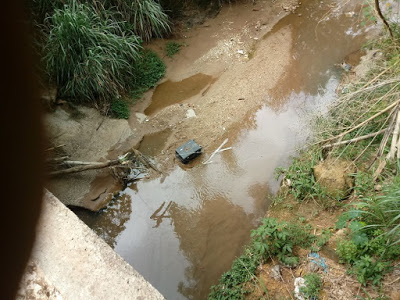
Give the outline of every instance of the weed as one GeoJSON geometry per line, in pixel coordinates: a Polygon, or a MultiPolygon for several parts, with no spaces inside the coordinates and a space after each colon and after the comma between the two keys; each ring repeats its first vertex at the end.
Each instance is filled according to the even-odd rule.
{"type": "Polygon", "coordinates": [[[290,266],[298,265],[298,258],[293,253],[293,247],[298,246],[306,248],[310,247],[315,240],[315,236],[310,233],[311,227],[309,226],[301,226],[296,224],[284,222],[279,222],[273,218],[264,218],[260,227],[252,231],[251,236],[253,239],[253,245],[256,253],[265,259],[269,259],[270,257],[275,256],[283,263],[290,266]]]}
{"type": "Polygon", "coordinates": [[[305,282],[305,286],[300,288],[300,292],[303,294],[306,299],[318,299],[319,294],[322,288],[322,281],[320,275],[316,273],[310,273],[312,274],[307,274],[304,276],[305,282]]]}
{"type": "Polygon", "coordinates": [[[129,104],[125,101],[120,99],[112,101],[110,108],[113,116],[119,119],[129,119],[130,113],[129,104]]]}
{"type": "Polygon", "coordinates": [[[163,61],[159,57],[156,53],[150,50],[144,50],[141,54],[140,59],[136,61],[133,67],[134,79],[136,88],[143,88],[148,89],[154,87],[161,78],[165,75],[166,67],[163,61]]]}
{"type": "Polygon", "coordinates": [[[365,255],[356,260],[350,272],[351,273],[356,275],[359,282],[365,286],[368,282],[372,282],[373,285],[377,285],[380,284],[384,274],[389,271],[390,263],[381,261],[374,258],[368,255],[365,255]]]}
{"type": "Polygon", "coordinates": [[[252,291],[245,287],[245,283],[253,278],[256,269],[259,262],[259,256],[252,254],[250,249],[247,249],[245,253],[235,260],[232,265],[231,269],[223,274],[220,279],[219,284],[211,287],[211,291],[208,297],[209,300],[238,299],[244,299],[244,296],[252,291]]]}
{"type": "Polygon", "coordinates": [[[324,188],[316,182],[313,172],[314,167],[322,157],[321,153],[314,149],[310,149],[310,150],[302,152],[299,157],[294,160],[288,169],[278,168],[275,171],[275,178],[279,178],[283,173],[290,186],[289,192],[300,202],[307,199],[313,199],[320,203],[325,209],[332,205],[328,202],[328,198],[324,188]]]}
{"type": "Polygon", "coordinates": [[[165,52],[168,57],[172,57],[179,52],[181,48],[183,45],[180,43],[173,41],[168,41],[166,45],[165,52]]]}

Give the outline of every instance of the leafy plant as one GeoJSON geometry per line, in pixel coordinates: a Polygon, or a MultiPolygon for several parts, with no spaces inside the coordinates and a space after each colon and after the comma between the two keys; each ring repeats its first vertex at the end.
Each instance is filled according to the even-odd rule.
{"type": "Polygon", "coordinates": [[[167,42],[165,50],[166,54],[168,57],[172,57],[179,52],[182,46],[182,44],[174,41],[171,41],[167,42]]]}
{"type": "Polygon", "coordinates": [[[251,236],[253,239],[253,246],[256,253],[265,259],[269,259],[270,257],[275,256],[283,263],[288,265],[293,266],[298,264],[298,258],[293,253],[293,249],[295,246],[310,247],[315,240],[315,236],[310,233],[311,228],[308,226],[302,226],[285,222],[279,222],[273,218],[264,218],[260,227],[252,231],[251,236]]]}
{"type": "Polygon", "coordinates": [[[133,69],[135,84],[136,87],[142,87],[148,89],[155,86],[160,79],[165,75],[166,67],[163,61],[159,57],[156,53],[150,50],[144,50],[141,54],[141,58],[134,63],[133,69]]]}
{"type": "Polygon", "coordinates": [[[319,294],[322,288],[322,281],[320,275],[316,273],[310,273],[312,274],[307,274],[304,276],[305,282],[305,286],[300,288],[300,292],[303,294],[306,299],[318,299],[319,294]]]}
{"type": "Polygon", "coordinates": [[[125,101],[120,99],[112,101],[110,108],[113,116],[120,119],[129,119],[130,113],[129,104],[125,101]]]}
{"type": "Polygon", "coordinates": [[[359,282],[365,286],[368,282],[372,282],[373,285],[378,285],[381,281],[383,277],[384,273],[388,272],[388,268],[390,267],[390,263],[381,261],[374,258],[368,255],[363,255],[359,259],[355,261],[354,265],[350,272],[356,275],[359,282]]]}
{"type": "Polygon", "coordinates": [[[323,199],[325,195],[323,188],[316,182],[313,172],[313,168],[320,158],[320,154],[311,149],[309,151],[301,153],[299,158],[296,158],[292,163],[288,169],[278,168],[275,173],[275,177],[278,178],[281,174],[285,173],[285,177],[290,183],[290,192],[298,201],[302,201],[307,198],[318,199],[323,199]]]}

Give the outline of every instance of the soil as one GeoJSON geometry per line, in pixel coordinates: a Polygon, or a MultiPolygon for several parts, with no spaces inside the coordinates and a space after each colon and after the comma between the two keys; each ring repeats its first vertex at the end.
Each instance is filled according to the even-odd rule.
{"type": "MultiPolygon", "coordinates": [[[[324,258],[327,266],[327,273],[322,270],[317,271],[321,276],[323,283],[322,290],[318,299],[330,299],[351,300],[364,297],[368,299],[374,299],[383,294],[388,295],[395,295],[400,286],[399,280],[400,268],[395,268],[393,272],[387,274],[384,278],[382,287],[380,291],[371,286],[365,287],[360,284],[357,279],[347,274],[347,270],[345,265],[339,263],[339,259],[336,253],[336,244],[346,233],[342,230],[335,230],[334,228],[340,214],[347,210],[338,206],[335,209],[325,210],[314,201],[302,202],[298,202],[289,194],[280,202],[271,206],[266,216],[275,218],[281,221],[288,221],[292,222],[304,219],[315,228],[314,234],[320,234],[323,229],[328,229],[332,232],[332,236],[328,242],[319,252],[320,256],[324,258]]],[[[254,292],[247,297],[247,299],[259,299],[266,296],[263,287],[263,283],[267,288],[269,297],[273,299],[293,299],[294,279],[309,273],[308,266],[309,260],[307,256],[310,251],[302,249],[295,249],[295,253],[300,257],[300,264],[295,268],[288,268],[281,265],[282,281],[277,281],[271,277],[271,268],[279,262],[272,261],[259,267],[257,271],[257,277],[262,284],[256,286],[254,292]]],[[[352,197],[344,203],[347,204],[357,200],[352,197]]]]}

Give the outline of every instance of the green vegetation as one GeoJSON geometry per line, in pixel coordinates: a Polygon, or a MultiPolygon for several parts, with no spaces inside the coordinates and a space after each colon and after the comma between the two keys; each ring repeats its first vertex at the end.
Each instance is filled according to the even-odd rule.
{"type": "Polygon", "coordinates": [[[181,47],[182,47],[182,44],[177,42],[172,41],[168,41],[166,45],[165,52],[168,57],[172,57],[179,52],[181,47]]]}
{"type": "Polygon", "coordinates": [[[304,295],[305,299],[318,299],[319,294],[322,288],[322,281],[320,275],[316,273],[310,273],[312,274],[307,274],[304,276],[305,282],[305,287],[300,287],[300,292],[304,295]]]}
{"type": "Polygon", "coordinates": [[[298,246],[304,248],[310,248],[316,238],[310,232],[312,228],[309,226],[304,226],[296,224],[284,222],[279,222],[273,218],[264,218],[262,224],[257,229],[252,231],[251,236],[253,239],[253,244],[255,252],[266,261],[270,258],[276,256],[284,265],[294,266],[298,264],[299,260],[293,253],[294,247],[298,246]]]}
{"type": "MultiPolygon", "coordinates": [[[[399,144],[400,118],[400,104],[399,100],[400,86],[400,66],[399,27],[391,26],[395,39],[385,38],[366,44],[366,49],[374,51],[375,68],[359,81],[342,87],[342,93],[328,115],[316,118],[314,132],[315,142],[313,146],[299,155],[288,169],[277,168],[277,178],[284,174],[285,186],[275,199],[275,204],[279,205],[279,209],[293,210],[292,202],[285,203],[287,196],[293,197],[300,203],[315,203],[316,207],[345,210],[337,220],[336,229],[343,229],[345,234],[336,244],[336,251],[342,263],[347,265],[348,272],[362,284],[366,296],[370,287],[381,286],[385,274],[398,267],[400,254],[400,164],[399,160],[400,154],[395,146],[399,144]],[[352,194],[347,201],[338,202],[333,206],[327,205],[327,194],[314,177],[313,168],[318,162],[329,158],[350,161],[356,165],[357,171],[354,175],[355,185],[352,194]]],[[[252,232],[253,241],[250,248],[252,253],[264,261],[276,257],[284,264],[293,266],[299,261],[295,249],[299,247],[306,248],[316,251],[330,239],[331,232],[326,228],[318,238],[311,234],[309,225],[296,225],[271,219],[264,219],[262,225],[252,232]]],[[[304,275],[307,283],[302,291],[309,300],[317,297],[322,287],[322,281],[318,274],[304,275]]],[[[222,291],[222,281],[213,291],[222,291]]],[[[307,220],[301,217],[300,221],[306,224],[307,220]]],[[[381,299],[387,299],[381,295],[381,299]]]]}
{"type": "Polygon", "coordinates": [[[142,40],[148,41],[153,36],[160,37],[169,31],[169,22],[159,3],[153,0],[135,1],[120,0],[98,1],[81,1],[75,0],[63,1],[33,0],[30,5],[34,21],[38,30],[37,38],[44,68],[49,84],[57,86],[58,90],[58,96],[69,101],[79,103],[96,103],[97,108],[113,104],[112,111],[114,115],[126,118],[126,111],[121,115],[122,102],[113,100],[126,97],[131,94],[138,98],[147,89],[154,86],[165,73],[165,66],[155,53],[142,49],[142,40]]]}
{"type": "Polygon", "coordinates": [[[370,198],[363,198],[361,202],[353,204],[351,209],[342,215],[337,222],[337,228],[349,227],[350,233],[346,239],[339,243],[337,248],[337,252],[342,261],[351,265],[350,272],[356,275],[360,283],[365,285],[369,282],[375,285],[379,284],[384,274],[390,271],[392,262],[398,258],[400,254],[400,205],[399,201],[400,191],[400,177],[396,177],[393,182],[384,188],[382,195],[375,195],[370,198]]]}
{"type": "Polygon", "coordinates": [[[135,35],[122,36],[114,33],[121,29],[120,24],[103,21],[90,6],[80,4],[66,7],[62,10],[56,9],[53,15],[48,19],[50,31],[43,50],[44,56],[43,58],[50,80],[58,86],[60,96],[71,101],[86,102],[96,99],[108,100],[118,97],[129,88],[132,73],[131,66],[139,57],[140,44],[138,39],[135,35]]]}
{"type": "Polygon", "coordinates": [[[259,256],[253,254],[250,248],[245,251],[246,252],[234,261],[230,270],[225,273],[221,276],[219,284],[211,287],[211,291],[208,297],[209,300],[240,299],[244,299],[245,295],[251,292],[251,289],[244,284],[253,279],[255,272],[260,260],[259,256]]]}
{"type": "Polygon", "coordinates": [[[110,108],[113,116],[119,119],[129,119],[130,113],[129,105],[128,102],[120,99],[112,101],[110,108]]]}
{"type": "Polygon", "coordinates": [[[294,160],[288,169],[278,168],[277,167],[276,174],[277,179],[280,175],[284,174],[286,179],[290,181],[290,188],[289,192],[299,201],[302,201],[308,199],[317,199],[322,198],[326,195],[323,189],[316,181],[313,172],[313,168],[318,162],[322,158],[320,153],[317,151],[306,151],[300,154],[299,158],[295,159],[294,160]]]}
{"type": "MultiPolygon", "coordinates": [[[[298,264],[299,260],[295,253],[295,249],[300,249],[298,248],[317,250],[326,243],[328,233],[324,232],[319,238],[311,233],[312,229],[311,225],[301,225],[296,223],[280,222],[273,218],[264,218],[260,227],[251,232],[252,242],[250,246],[246,248],[245,253],[234,261],[230,270],[222,275],[218,285],[213,286],[209,295],[209,300],[222,299],[244,299],[245,295],[251,292],[253,287],[259,282],[254,274],[258,265],[271,259],[277,259],[284,264],[288,266],[294,266],[298,264]],[[252,282],[249,286],[248,282],[252,282]]],[[[310,282],[315,285],[311,278],[310,282]]]]}

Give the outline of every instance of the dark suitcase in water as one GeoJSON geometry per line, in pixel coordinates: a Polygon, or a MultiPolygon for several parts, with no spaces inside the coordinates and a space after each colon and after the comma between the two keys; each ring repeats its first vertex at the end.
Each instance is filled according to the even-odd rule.
{"type": "Polygon", "coordinates": [[[176,151],[176,155],[181,162],[185,164],[192,160],[198,156],[202,153],[202,147],[199,145],[192,139],[183,145],[177,148],[176,151]]]}

